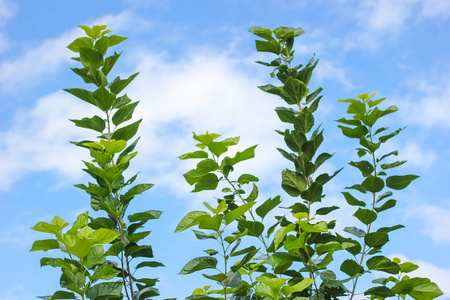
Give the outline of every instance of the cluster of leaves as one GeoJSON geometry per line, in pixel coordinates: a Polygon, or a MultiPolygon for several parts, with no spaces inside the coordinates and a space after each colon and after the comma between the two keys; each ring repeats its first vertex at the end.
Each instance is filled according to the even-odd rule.
{"type": "Polygon", "coordinates": [[[396,106],[391,106],[383,110],[378,107],[386,98],[372,100],[376,93],[358,95],[358,99],[345,99],[338,102],[349,103],[347,113],[352,117],[347,119],[343,118],[336,121],[343,124],[338,126],[346,137],[357,139],[360,147],[356,149],[359,157],[367,159],[348,163],[359,170],[363,178],[362,182],[346,188],[359,192],[357,198],[349,192],[343,192],[345,199],[349,205],[359,207],[353,215],[363,224],[364,229],[353,227],[345,227],[345,231],[357,237],[359,241],[351,240],[357,246],[347,249],[355,258],[345,260],[341,265],[340,270],[355,278],[350,296],[351,300],[355,294],[355,289],[360,276],[372,270],[381,271],[398,277],[391,276],[374,280],[375,286],[364,292],[372,299],[383,299],[393,296],[400,296],[404,299],[407,294],[415,299],[433,299],[443,294],[437,285],[426,278],[411,278],[404,274],[415,270],[419,267],[409,262],[401,263],[396,257],[392,260],[379,254],[384,246],[389,240],[389,232],[405,227],[399,224],[388,227],[381,227],[375,230],[375,223],[380,213],[393,208],[397,201],[391,198],[393,194],[392,190],[403,190],[419,176],[413,175],[387,175],[395,168],[403,165],[407,161],[384,162],[388,157],[397,156],[399,151],[393,151],[383,155],[379,155],[379,151],[383,144],[400,133],[404,128],[388,133],[389,127],[374,128],[375,124],[381,118],[398,110],[396,106]],[[388,283],[394,283],[393,287],[387,287],[388,283]],[[364,200],[366,194],[368,201],[364,200]],[[364,261],[367,268],[363,267],[364,261]]]}
{"type": "MultiPolygon", "coordinates": [[[[141,119],[125,126],[125,122],[131,120],[138,101],[132,101],[126,94],[120,95],[138,74],[134,74],[125,79],[118,77],[109,82],[107,78],[121,54],[115,53],[106,57],[107,50],[127,39],[116,35],[106,35],[112,31],[106,29],[106,25],[92,27],[80,26],[88,36],[77,38],[67,48],[79,55],[71,59],[81,62],[82,68],[71,68],[85,83],[93,85],[95,90],[91,91],[83,88],[72,88],[64,90],[80,99],[98,108],[103,114],[103,118],[97,115],[79,120],[71,120],[76,126],[92,130],[99,134],[97,141],[84,140],[79,142],[71,142],[76,145],[88,149],[92,158],[90,162],[84,160],[85,170],[94,180],[87,185],[81,184],[75,185],[90,195],[92,208],[96,211],[100,210],[106,212],[106,217],[90,218],[89,227],[91,232],[96,229],[93,234],[106,230],[116,233],[113,239],[101,242],[112,244],[108,250],[101,255],[115,257],[116,262],[106,261],[108,266],[113,266],[115,272],[108,278],[90,277],[93,280],[120,280],[116,282],[101,283],[104,288],[96,288],[97,292],[89,292],[96,287],[85,283],[85,279],[78,278],[70,284],[63,286],[77,293],[84,299],[84,291],[89,299],[122,299],[125,295],[127,299],[142,300],[160,294],[154,286],[158,280],[154,278],[137,278],[132,271],[131,260],[153,258],[151,245],[139,245],[138,243],[149,235],[151,231],[139,231],[148,220],[159,219],[161,211],[148,211],[135,213],[126,217],[127,208],[134,197],[151,188],[153,184],[139,184],[132,186],[137,177],[137,174],[126,180],[123,174],[129,166],[131,161],[137,154],[134,150],[139,139],[128,143],[137,133],[141,119]],[[80,290],[80,284],[88,291],[80,290]],[[114,295],[107,293],[114,290],[114,295]]],[[[83,257],[78,257],[83,268],[103,268],[105,258],[92,265],[84,265],[83,257]]],[[[164,266],[160,263],[153,261],[141,261],[135,268],[164,266]]],[[[72,247],[89,254],[87,247],[93,242],[81,242],[72,247]]],[[[64,246],[64,240],[60,240],[59,249],[71,255],[69,248],[64,246]]],[[[63,299],[61,293],[57,292],[50,299],[63,299]]],[[[83,225],[87,219],[87,215],[82,214],[83,225]]],[[[85,270],[77,266],[80,272],[87,276],[85,270]]],[[[62,267],[63,277],[67,277],[65,267],[62,267]]],[[[79,237],[83,240],[88,237],[83,235],[79,237]]]]}
{"type": "Polygon", "coordinates": [[[380,136],[376,142],[373,137],[390,128],[384,127],[376,130],[372,128],[378,119],[397,110],[395,106],[382,110],[377,107],[384,99],[370,100],[373,95],[361,94],[359,100],[349,99],[340,101],[350,103],[348,112],[353,118],[337,120],[347,126],[339,126],[346,136],[359,139],[361,147],[357,149],[360,157],[367,155],[373,157],[371,162],[365,160],[349,163],[360,170],[364,178],[363,183],[348,187],[364,194],[371,194],[370,208],[366,208],[366,203],[348,192],[342,193],[350,206],[359,206],[354,216],[366,226],[365,230],[349,226],[343,230],[359,239],[348,238],[333,231],[337,221],[327,222],[319,219],[340,207],[324,204],[323,186],[340,172],[316,174],[319,167],[333,155],[317,152],[323,140],[323,131],[318,127],[314,129],[314,113],[318,108],[322,87],[310,92],[308,86],[312,73],[318,62],[312,59],[305,65],[291,66],[294,56],[294,38],[305,32],[299,28],[280,27],[274,30],[254,26],[249,30],[264,40],[256,40],[257,50],[278,55],[272,62],[256,62],[274,69],[270,74],[281,82],[281,87],[270,84],[258,87],[263,91],[278,96],[292,107],[277,107],[275,110],[280,120],[292,127],[283,131],[276,130],[284,139],[287,149],[278,149],[282,156],[293,163],[293,170],[286,169],[281,172],[281,186],[287,194],[297,200],[289,203],[288,207],[279,207],[282,198],[278,195],[257,206],[258,189],[255,184],[259,179],[249,174],[240,175],[237,179],[231,179],[234,164],[253,157],[255,146],[238,153],[233,157],[218,158],[231,146],[237,144],[239,138],[230,138],[217,142],[218,134],[194,135],[194,139],[200,142],[197,146],[203,150],[181,155],[181,159],[202,159],[195,168],[183,175],[188,183],[195,186],[193,192],[216,189],[222,180],[228,185],[221,190],[226,194],[215,205],[205,204],[209,211],[194,211],[187,214],[178,225],[176,233],[197,225],[199,230],[193,230],[198,240],[213,239],[220,244],[219,250],[210,249],[204,250],[209,256],[195,258],[187,263],[179,274],[187,274],[206,269],[216,269],[218,274],[203,276],[218,283],[220,288],[211,290],[211,285],[195,289],[189,299],[227,299],[228,295],[232,299],[337,299],[346,295],[353,300],[359,276],[372,271],[380,271],[394,276],[373,280],[375,286],[364,292],[373,299],[383,299],[393,296],[405,298],[407,294],[415,299],[433,299],[442,294],[436,284],[425,278],[411,278],[405,274],[413,271],[419,267],[409,262],[402,263],[396,258],[392,260],[379,254],[382,248],[389,240],[388,233],[404,226],[398,225],[373,229],[378,214],[395,206],[396,200],[390,199],[392,192],[383,188],[398,190],[406,188],[416,175],[393,175],[386,178],[388,170],[401,165],[406,161],[387,163],[381,160],[398,153],[394,151],[379,158],[374,154],[380,146],[399,133],[402,129],[380,136]],[[352,254],[354,258],[338,262],[345,279],[339,280],[337,274],[329,268],[334,259],[335,252],[344,250],[352,254]],[[275,216],[275,222],[270,225],[264,217],[275,208],[288,210],[286,214],[275,216]],[[254,183],[249,196],[245,197],[244,185],[254,183]],[[248,238],[259,238],[262,247],[257,248],[248,238]],[[225,267],[220,269],[215,255],[220,255],[225,267]],[[247,247],[239,248],[242,240],[247,247]],[[346,287],[351,282],[351,290],[346,287]]]}

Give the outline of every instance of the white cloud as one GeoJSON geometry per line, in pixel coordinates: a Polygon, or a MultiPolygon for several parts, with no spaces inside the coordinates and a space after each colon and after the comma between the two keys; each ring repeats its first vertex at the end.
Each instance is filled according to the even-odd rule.
{"type": "Polygon", "coordinates": [[[421,11],[422,12],[418,15],[423,18],[435,18],[439,17],[444,19],[450,17],[450,1],[446,0],[423,0],[422,3],[423,3],[421,11]]]}
{"type": "Polygon", "coordinates": [[[399,151],[399,155],[401,160],[408,160],[408,167],[412,167],[419,168],[423,170],[427,170],[437,161],[437,156],[435,152],[431,150],[420,148],[417,144],[413,143],[406,143],[399,151]]]}
{"type": "Polygon", "coordinates": [[[446,300],[450,295],[450,270],[442,268],[428,262],[420,260],[411,259],[402,254],[393,254],[388,256],[392,259],[395,257],[399,258],[403,262],[411,262],[419,266],[419,269],[407,274],[411,277],[416,277],[429,278],[431,281],[436,283],[445,295],[440,297],[447,297],[446,300]]]}
{"type": "Polygon", "coordinates": [[[450,127],[450,119],[448,116],[448,111],[450,111],[450,78],[445,75],[435,81],[429,82],[428,80],[420,79],[416,79],[412,80],[406,85],[415,91],[414,92],[413,96],[407,97],[407,100],[402,101],[400,113],[402,114],[402,118],[411,124],[418,124],[425,127],[429,127],[433,126],[446,128],[450,127]]]}
{"type": "MultiPolygon", "coordinates": [[[[61,35],[57,37],[44,40],[38,47],[34,47],[28,50],[14,59],[8,60],[3,60],[0,64],[0,91],[12,93],[18,89],[32,86],[38,84],[48,76],[54,74],[64,65],[69,65],[73,53],[66,48],[74,39],[85,34],[80,28],[74,28],[65,32],[61,35]]],[[[143,29],[150,27],[149,23],[135,16],[129,10],[116,15],[107,15],[91,22],[87,25],[102,24],[107,24],[116,31],[119,31],[134,26],[143,29]]]]}
{"type": "Polygon", "coordinates": [[[0,0],[0,54],[5,51],[9,48],[9,39],[5,32],[4,33],[4,28],[9,21],[16,15],[18,8],[18,6],[14,3],[8,0],[0,0]]]}
{"type": "Polygon", "coordinates": [[[77,141],[89,136],[85,131],[75,127],[67,118],[80,119],[86,114],[92,113],[92,110],[87,103],[81,103],[65,92],[56,92],[38,100],[36,106],[30,110],[19,112],[14,118],[13,127],[7,131],[0,133],[2,154],[0,158],[0,164],[4,167],[0,168],[0,189],[7,189],[12,183],[31,172],[46,171],[51,170],[71,179],[80,177],[80,171],[76,171],[82,167],[80,159],[85,156],[84,151],[68,143],[68,139],[77,141]]]}
{"type": "Polygon", "coordinates": [[[450,209],[440,206],[426,205],[422,205],[412,210],[409,214],[410,217],[416,218],[421,220],[424,224],[423,232],[429,236],[437,244],[450,244],[450,209]]]}
{"type": "Polygon", "coordinates": [[[337,67],[332,61],[326,60],[321,59],[315,70],[315,75],[317,79],[320,83],[325,80],[331,80],[339,82],[347,89],[353,89],[354,85],[349,78],[350,76],[346,73],[345,69],[337,67]]]}

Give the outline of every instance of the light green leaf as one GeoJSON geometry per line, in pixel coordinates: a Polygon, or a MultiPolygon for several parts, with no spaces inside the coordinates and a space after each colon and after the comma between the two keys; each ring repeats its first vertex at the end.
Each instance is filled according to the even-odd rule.
{"type": "Polygon", "coordinates": [[[240,217],[252,207],[256,202],[249,202],[251,203],[246,203],[240,206],[235,209],[230,211],[225,214],[225,222],[227,226],[229,224],[240,217]]]}
{"type": "Polygon", "coordinates": [[[311,278],[304,278],[303,280],[296,284],[292,286],[284,286],[282,289],[282,293],[287,296],[291,295],[291,294],[296,292],[300,292],[304,290],[313,284],[315,280],[311,278]]]}
{"type": "Polygon", "coordinates": [[[162,211],[150,210],[149,211],[134,213],[136,214],[130,215],[128,216],[128,220],[131,222],[145,221],[154,219],[158,219],[162,213],[162,211]]]}
{"type": "Polygon", "coordinates": [[[122,282],[103,282],[105,283],[100,283],[90,287],[87,291],[86,296],[90,299],[92,300],[112,298],[119,298],[121,295],[123,284],[122,282]]]}
{"type": "Polygon", "coordinates": [[[191,227],[199,224],[199,220],[198,218],[202,216],[211,216],[207,213],[202,211],[193,211],[191,212],[190,212],[180,221],[175,230],[175,232],[180,232],[185,230],[191,227]]]}
{"type": "Polygon", "coordinates": [[[95,270],[94,274],[90,276],[90,279],[93,280],[97,279],[104,280],[110,280],[116,277],[120,272],[112,267],[108,264],[104,264],[99,268],[95,270]]]}
{"type": "Polygon", "coordinates": [[[47,251],[51,249],[59,249],[59,244],[57,240],[52,239],[48,239],[46,240],[39,240],[34,242],[30,251],[37,251],[42,250],[46,252],[47,251]]]}
{"type": "Polygon", "coordinates": [[[116,130],[112,135],[112,139],[119,140],[123,140],[127,141],[134,137],[136,134],[139,127],[139,125],[142,121],[142,119],[139,120],[129,125],[116,130]]]}

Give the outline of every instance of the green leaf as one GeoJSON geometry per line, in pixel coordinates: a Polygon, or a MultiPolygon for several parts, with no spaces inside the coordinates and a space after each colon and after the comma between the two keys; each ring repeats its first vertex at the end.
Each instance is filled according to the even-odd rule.
{"type": "Polygon", "coordinates": [[[139,102],[140,101],[137,101],[121,107],[121,108],[116,111],[112,118],[112,120],[113,124],[117,126],[124,122],[125,122],[131,119],[134,111],[139,102]]]}
{"type": "Polygon", "coordinates": [[[295,116],[298,112],[290,108],[280,107],[276,107],[275,110],[279,118],[282,122],[293,124],[294,122],[295,116]]]}
{"type": "Polygon", "coordinates": [[[282,187],[290,196],[295,197],[299,196],[303,191],[307,189],[306,179],[300,175],[296,172],[286,169],[282,171],[282,187]]]}
{"type": "Polygon", "coordinates": [[[281,202],[281,198],[280,196],[276,196],[274,199],[270,198],[263,203],[263,204],[256,208],[256,214],[262,218],[263,218],[273,209],[278,206],[281,202]]]}
{"type": "Polygon", "coordinates": [[[63,299],[77,299],[77,298],[74,293],[65,291],[57,291],[51,296],[50,300],[63,299]]]}
{"type": "Polygon", "coordinates": [[[217,265],[217,261],[218,260],[213,257],[209,256],[203,256],[205,257],[201,257],[195,258],[188,262],[179,273],[180,274],[184,275],[185,274],[190,274],[197,271],[205,269],[214,269],[217,265]]]}
{"type": "Polygon", "coordinates": [[[351,128],[340,125],[337,126],[342,130],[343,135],[347,136],[347,137],[360,139],[362,137],[368,132],[367,128],[363,126],[358,126],[354,128],[351,128]]]}
{"type": "Polygon", "coordinates": [[[377,216],[378,215],[374,212],[372,210],[359,208],[355,213],[354,216],[360,220],[363,224],[368,225],[376,220],[377,216]]]}
{"type": "Polygon", "coordinates": [[[397,201],[392,199],[388,200],[383,204],[383,205],[379,207],[375,207],[376,212],[378,213],[385,210],[389,209],[395,206],[397,201]]]}
{"type": "Polygon", "coordinates": [[[214,190],[218,187],[219,179],[216,174],[212,173],[208,173],[202,177],[196,182],[194,190],[191,192],[198,192],[204,190],[214,190]]]}
{"type": "Polygon", "coordinates": [[[96,69],[103,65],[103,55],[98,51],[94,49],[88,48],[82,47],[84,48],[79,48],[80,52],[80,60],[82,64],[86,67],[90,67],[91,66],[96,69]]]}
{"type": "Polygon", "coordinates": [[[383,297],[381,298],[384,299],[387,297],[392,297],[396,295],[392,290],[385,286],[377,286],[369,289],[364,292],[364,295],[371,295],[379,297],[383,297]]]}
{"type": "Polygon", "coordinates": [[[86,295],[89,299],[94,300],[101,300],[109,298],[119,298],[121,295],[123,284],[122,282],[103,282],[105,283],[100,283],[90,287],[87,291],[86,295]]]}
{"type": "Polygon", "coordinates": [[[90,279],[93,280],[97,279],[104,280],[110,280],[116,277],[120,272],[112,267],[108,264],[105,264],[100,267],[101,268],[96,269],[94,274],[90,276],[90,279]]]}
{"type": "MultiPolygon", "coordinates": [[[[84,265],[89,268],[93,267],[92,266],[104,263],[106,260],[106,255],[104,251],[103,245],[97,245],[92,247],[87,255],[84,260],[84,265]]],[[[123,242],[120,242],[122,245],[123,246],[123,242]]]]}
{"type": "Polygon", "coordinates": [[[40,261],[41,268],[43,266],[61,267],[60,268],[66,269],[72,272],[76,272],[77,270],[77,266],[74,261],[71,261],[67,259],[55,258],[43,257],[40,261]]]}
{"type": "Polygon", "coordinates": [[[149,267],[153,268],[158,267],[164,267],[164,264],[160,263],[162,262],[152,261],[147,261],[139,263],[136,267],[136,269],[144,267],[149,267]]]}
{"type": "Polygon", "coordinates": [[[333,206],[329,207],[323,207],[316,210],[316,214],[319,215],[326,215],[332,211],[337,210],[335,209],[339,209],[339,207],[337,206],[333,206]]]}
{"type": "Polygon", "coordinates": [[[340,270],[351,277],[355,276],[357,274],[363,274],[364,270],[365,269],[353,260],[349,259],[348,259],[341,264],[340,270]]]}
{"type": "Polygon", "coordinates": [[[100,37],[101,35],[101,31],[105,29],[106,29],[107,25],[96,25],[92,27],[93,28],[83,25],[78,25],[79,28],[83,29],[88,36],[94,39],[96,39],[100,37]]]}
{"type": "Polygon", "coordinates": [[[376,270],[385,272],[391,274],[398,274],[400,270],[400,266],[394,262],[392,262],[389,258],[382,256],[374,256],[367,261],[366,264],[369,270],[376,270]]]}
{"type": "Polygon", "coordinates": [[[372,164],[367,161],[353,162],[353,161],[348,164],[357,168],[361,171],[363,176],[366,177],[370,175],[374,170],[374,168],[372,164]]]}
{"type": "Polygon", "coordinates": [[[90,118],[84,118],[80,120],[68,119],[73,122],[74,122],[77,127],[85,128],[94,130],[95,131],[102,133],[106,126],[105,121],[101,118],[99,116],[95,115],[94,117],[90,118]]]}
{"type": "Polygon", "coordinates": [[[94,48],[98,51],[104,56],[107,52],[109,45],[108,37],[104,36],[95,42],[95,44],[94,48]]]}
{"type": "Polygon", "coordinates": [[[93,105],[96,105],[94,97],[93,92],[84,89],[78,88],[72,88],[70,89],[64,89],[64,91],[65,91],[86,102],[93,105]]]}
{"type": "Polygon", "coordinates": [[[130,199],[137,195],[141,194],[148,190],[154,186],[154,184],[139,184],[131,188],[122,196],[121,195],[121,200],[123,201],[127,199],[130,199]]]}
{"type": "MultiPolygon", "coordinates": [[[[114,103],[116,99],[116,97],[103,87],[102,87],[93,92],[93,94],[94,100],[97,107],[99,107],[102,111],[106,112],[107,111],[111,108],[114,103]]],[[[117,140],[119,138],[113,138],[117,140]]]]}
{"type": "Polygon", "coordinates": [[[198,217],[205,216],[211,216],[207,213],[202,211],[193,211],[191,212],[190,212],[180,221],[175,230],[175,232],[180,232],[185,230],[191,227],[199,224],[199,220],[198,217]]]}
{"type": "Polygon", "coordinates": [[[264,297],[264,299],[271,299],[276,300],[280,299],[278,290],[268,285],[264,284],[259,284],[255,286],[255,295],[259,295],[264,297]]]}
{"type": "Polygon", "coordinates": [[[276,267],[280,266],[297,261],[301,261],[301,259],[298,255],[284,252],[276,252],[267,258],[265,262],[276,268],[276,267]]]}
{"type": "Polygon", "coordinates": [[[315,249],[317,253],[318,254],[320,255],[331,251],[340,250],[342,249],[342,247],[340,243],[336,241],[331,241],[324,244],[316,244],[315,249]]]}
{"type": "Polygon", "coordinates": [[[76,39],[66,47],[73,52],[79,53],[80,52],[80,48],[91,48],[91,50],[94,46],[94,42],[92,38],[86,37],[81,37],[76,39]]]}
{"type": "Polygon", "coordinates": [[[229,224],[240,217],[246,213],[256,202],[249,202],[251,203],[246,203],[238,207],[237,208],[226,213],[225,214],[225,222],[227,226],[229,224]]]}
{"type": "Polygon", "coordinates": [[[254,26],[250,28],[249,31],[250,32],[260,37],[269,41],[274,39],[272,36],[272,30],[271,30],[267,28],[263,28],[254,26]]]}
{"type": "Polygon", "coordinates": [[[408,262],[403,263],[399,264],[401,269],[401,272],[405,273],[409,273],[418,269],[419,267],[420,266],[413,264],[415,263],[408,262]]]}
{"type": "Polygon", "coordinates": [[[274,275],[269,273],[266,273],[262,275],[255,278],[258,282],[265,284],[272,287],[276,289],[280,289],[286,282],[289,279],[285,278],[279,278],[274,275]]]}
{"type": "Polygon", "coordinates": [[[294,285],[290,286],[288,285],[283,287],[282,289],[282,293],[287,296],[293,294],[291,293],[300,292],[304,290],[313,284],[315,280],[311,278],[304,278],[303,280],[299,282],[294,285]]]}
{"type": "Polygon", "coordinates": [[[153,258],[153,252],[151,246],[147,245],[143,245],[139,246],[134,243],[131,243],[125,247],[125,255],[127,256],[131,256],[132,258],[141,257],[153,258]]]}
{"type": "Polygon", "coordinates": [[[131,81],[140,73],[138,72],[125,79],[120,79],[120,77],[116,77],[111,83],[109,87],[111,92],[117,95],[118,94],[127,86],[131,83],[131,81]]]}
{"type": "MultiPolygon", "coordinates": [[[[285,101],[289,104],[299,104],[305,95],[307,89],[305,83],[299,80],[292,77],[288,77],[282,90],[282,96],[285,101]]],[[[311,118],[312,114],[307,110],[307,114],[300,118],[311,118]]],[[[302,115],[302,112],[300,112],[296,119],[302,115]]],[[[310,123],[305,121],[304,123],[310,123]]],[[[302,133],[309,132],[307,131],[302,133]]],[[[313,120],[312,118],[312,122],[314,122],[313,120]]],[[[298,130],[300,129],[295,128],[298,130]]],[[[294,123],[295,125],[295,120],[294,123]]]]}
{"type": "Polygon", "coordinates": [[[370,247],[379,247],[385,244],[389,241],[389,237],[387,233],[385,232],[372,232],[367,234],[366,234],[364,238],[366,244],[370,247]]]}
{"type": "Polygon", "coordinates": [[[375,193],[381,191],[384,187],[384,180],[376,176],[370,175],[362,182],[362,187],[366,190],[370,192],[375,193]]]}
{"type": "MultiPolygon", "coordinates": [[[[407,294],[410,295],[413,299],[420,300],[430,300],[438,297],[444,294],[435,283],[431,282],[420,284],[414,286],[414,288],[407,294]]],[[[414,281],[415,278],[410,279],[414,281]]]]}
{"type": "Polygon", "coordinates": [[[232,166],[242,161],[250,159],[254,157],[255,156],[254,151],[257,146],[258,145],[254,145],[254,146],[248,148],[241,152],[237,152],[235,156],[232,158],[225,157],[223,161],[222,160],[222,165],[228,165],[232,166]]]}
{"type": "Polygon", "coordinates": [[[128,216],[128,220],[131,222],[145,221],[155,219],[159,219],[159,218],[163,211],[149,210],[148,211],[135,213],[136,214],[130,215],[128,216]]]}
{"type": "Polygon", "coordinates": [[[349,205],[358,206],[366,207],[365,206],[365,202],[359,200],[354,197],[354,196],[347,192],[342,192],[346,200],[349,205]]]}
{"type": "Polygon", "coordinates": [[[92,233],[92,234],[89,238],[89,240],[93,242],[95,244],[106,244],[111,242],[115,239],[120,235],[119,233],[113,230],[105,228],[100,228],[92,233]]]}
{"type": "Polygon", "coordinates": [[[294,126],[296,130],[300,131],[301,134],[305,134],[309,132],[312,128],[314,125],[314,118],[312,113],[305,107],[296,117],[294,121],[294,126]]]}
{"type": "Polygon", "coordinates": [[[273,85],[269,84],[262,86],[258,86],[258,88],[265,92],[279,96],[281,96],[282,92],[283,91],[279,88],[273,85]]]}
{"type": "Polygon", "coordinates": [[[106,58],[104,62],[104,64],[102,68],[102,73],[106,76],[107,76],[117,61],[121,54],[117,54],[115,51],[114,55],[112,55],[106,58]]]}
{"type": "Polygon", "coordinates": [[[392,189],[396,190],[400,190],[405,188],[414,180],[420,176],[414,175],[404,175],[402,176],[391,176],[386,179],[386,186],[387,186],[392,189]]]}
{"type": "Polygon", "coordinates": [[[112,139],[119,140],[123,140],[127,141],[134,137],[136,135],[139,125],[142,121],[142,119],[139,120],[129,125],[116,130],[112,135],[112,139]]]}
{"type": "Polygon", "coordinates": [[[281,47],[278,42],[277,42],[274,40],[268,41],[264,41],[256,40],[255,42],[257,51],[260,52],[268,52],[273,53],[279,55],[281,51],[281,47]]]}
{"type": "Polygon", "coordinates": [[[362,236],[363,238],[366,234],[367,233],[363,230],[359,229],[355,227],[346,227],[345,226],[344,231],[354,235],[361,238],[362,236]]]}
{"type": "Polygon", "coordinates": [[[247,184],[251,182],[258,182],[259,180],[259,178],[250,174],[242,174],[237,180],[238,183],[239,181],[239,184],[247,184]]]}
{"type": "Polygon", "coordinates": [[[109,36],[108,37],[109,43],[109,47],[115,46],[116,45],[122,42],[127,39],[127,37],[123,37],[115,35],[111,35],[109,36]]]}
{"type": "Polygon", "coordinates": [[[178,158],[182,160],[188,159],[199,158],[208,158],[208,153],[204,151],[194,151],[196,152],[187,153],[180,156],[178,158]]]}
{"type": "Polygon", "coordinates": [[[48,239],[46,240],[39,240],[34,242],[30,251],[37,251],[42,250],[46,252],[47,251],[51,249],[59,249],[59,244],[57,240],[52,239],[48,239]]]}
{"type": "Polygon", "coordinates": [[[381,168],[384,170],[400,166],[401,165],[402,165],[407,162],[406,160],[404,161],[397,161],[393,163],[385,164],[381,164],[381,168]]]}

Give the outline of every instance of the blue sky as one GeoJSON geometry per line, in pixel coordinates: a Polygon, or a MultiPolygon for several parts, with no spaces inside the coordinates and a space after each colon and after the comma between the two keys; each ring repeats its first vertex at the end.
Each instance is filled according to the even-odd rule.
{"type": "Polygon", "coordinates": [[[450,177],[450,116],[450,2],[446,0],[241,1],[142,1],[18,1],[0,0],[0,242],[1,260],[0,300],[33,299],[34,295],[49,295],[58,288],[59,275],[56,269],[39,267],[39,260],[43,253],[28,253],[33,240],[46,237],[28,229],[39,221],[49,221],[56,214],[72,222],[79,213],[90,209],[87,195],[72,185],[88,181],[82,170],[81,159],[88,159],[88,154],[67,142],[92,137],[91,132],[76,128],[69,120],[93,115],[96,111],[60,90],[84,85],[70,70],[74,63],[66,46],[83,32],[76,25],[107,24],[114,33],[130,38],[116,48],[124,52],[114,72],[124,77],[136,71],[142,72],[126,90],[132,99],[141,101],[134,118],[144,117],[139,133],[142,137],[132,171],[140,171],[140,182],[153,182],[155,187],[135,201],[132,211],[157,209],[165,211],[160,220],[148,224],[151,234],[147,241],[154,247],[155,258],[167,265],[149,276],[159,277],[161,297],[185,297],[196,287],[209,283],[202,277],[175,275],[189,259],[200,255],[209,246],[198,241],[188,232],[172,235],[178,221],[190,210],[201,208],[202,202],[213,199],[214,193],[192,194],[182,176],[193,164],[177,160],[178,156],[193,149],[192,132],[213,131],[225,136],[241,136],[240,150],[258,143],[256,158],[243,164],[241,171],[251,172],[260,178],[261,200],[279,194],[288,202],[290,198],[280,188],[280,170],[289,166],[274,148],[282,146],[282,141],[273,130],[286,128],[278,120],[273,108],[282,104],[277,99],[263,93],[255,87],[269,82],[269,70],[253,62],[271,58],[254,50],[254,38],[247,30],[252,26],[275,28],[279,26],[302,27],[306,32],[295,44],[298,62],[306,62],[315,53],[320,60],[311,85],[324,87],[322,104],[315,119],[323,124],[325,140],[321,150],[337,153],[324,168],[326,172],[345,166],[344,171],[326,187],[327,201],[345,207],[333,217],[344,219],[339,228],[356,224],[350,216],[354,210],[346,207],[340,193],[346,186],[358,182],[357,171],[345,164],[355,158],[354,145],[343,137],[333,121],[344,116],[345,106],[335,101],[378,90],[379,96],[388,98],[386,105],[397,105],[401,111],[385,120],[394,128],[408,125],[407,129],[385,149],[399,149],[399,157],[410,161],[398,169],[399,174],[417,174],[422,176],[405,191],[396,193],[397,206],[381,220],[388,226],[400,223],[407,227],[392,234],[392,240],[385,249],[385,255],[403,257],[422,266],[414,275],[431,277],[450,297],[450,198],[446,191],[450,177]]]}

